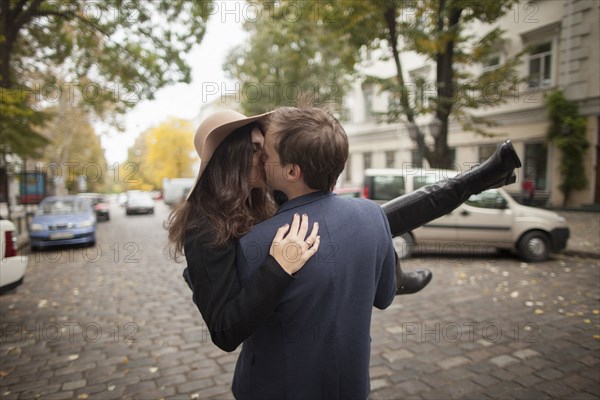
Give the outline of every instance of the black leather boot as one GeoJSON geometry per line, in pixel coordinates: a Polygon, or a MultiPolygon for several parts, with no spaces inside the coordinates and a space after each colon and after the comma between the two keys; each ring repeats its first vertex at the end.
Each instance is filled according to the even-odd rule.
{"type": "Polygon", "coordinates": [[[397,262],[397,288],[396,295],[411,294],[416,293],[428,285],[432,278],[432,274],[430,270],[426,269],[404,272],[402,270],[400,266],[400,259],[397,262]]]}
{"type": "Polygon", "coordinates": [[[381,205],[388,219],[393,237],[397,236],[410,231],[450,212],[455,209],[472,195],[491,188],[497,188],[515,182],[516,176],[513,169],[521,167],[521,163],[510,141],[507,140],[499,145],[495,153],[483,163],[459,175],[437,183],[423,187],[416,191],[401,196],[381,205]]]}

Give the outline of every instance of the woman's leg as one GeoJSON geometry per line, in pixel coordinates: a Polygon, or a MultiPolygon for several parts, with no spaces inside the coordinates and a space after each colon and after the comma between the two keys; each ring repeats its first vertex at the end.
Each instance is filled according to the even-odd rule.
{"type": "MultiPolygon", "coordinates": [[[[390,225],[391,232],[394,237],[410,231],[450,212],[467,200],[470,196],[491,188],[496,188],[515,182],[516,176],[513,169],[521,167],[521,163],[509,139],[508,140],[499,145],[495,153],[483,163],[472,169],[447,180],[430,185],[392,200],[382,206],[390,225]]],[[[420,270],[403,273],[398,260],[397,264],[398,294],[409,294],[417,292],[426,286],[431,279],[431,272],[427,270],[420,270]]]]}

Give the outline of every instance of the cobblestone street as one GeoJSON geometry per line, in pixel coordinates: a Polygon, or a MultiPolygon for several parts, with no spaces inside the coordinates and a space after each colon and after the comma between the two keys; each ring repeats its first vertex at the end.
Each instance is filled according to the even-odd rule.
{"type": "MultiPolygon", "coordinates": [[[[31,253],[25,281],[19,288],[0,297],[0,398],[5,399],[87,399],[232,398],[230,387],[238,351],[227,354],[213,345],[181,275],[183,264],[177,266],[165,255],[166,233],[161,226],[168,209],[160,203],[154,216],[124,216],[124,209],[111,205],[111,221],[98,225],[98,246],[31,253]]],[[[433,282],[420,294],[397,297],[389,310],[374,312],[372,327],[371,399],[445,399],[449,398],[506,399],[600,399],[600,259],[595,254],[599,214],[589,214],[594,225],[581,233],[571,225],[572,237],[578,243],[544,263],[525,264],[513,255],[417,255],[402,264],[405,270],[427,267],[434,272],[433,282]]],[[[584,224],[590,220],[574,213],[568,223],[584,224]]]]}

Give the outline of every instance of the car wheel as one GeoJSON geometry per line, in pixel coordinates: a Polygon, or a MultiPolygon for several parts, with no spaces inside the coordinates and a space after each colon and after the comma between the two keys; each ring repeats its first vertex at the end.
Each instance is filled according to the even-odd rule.
{"type": "Polygon", "coordinates": [[[547,234],[541,231],[532,231],[523,235],[519,241],[518,246],[518,252],[520,257],[526,261],[544,261],[549,257],[550,249],[550,242],[547,234]]]}
{"type": "Polygon", "coordinates": [[[397,236],[392,239],[394,247],[399,259],[406,259],[410,257],[413,251],[414,241],[413,236],[409,233],[404,233],[403,235],[397,236]]]}

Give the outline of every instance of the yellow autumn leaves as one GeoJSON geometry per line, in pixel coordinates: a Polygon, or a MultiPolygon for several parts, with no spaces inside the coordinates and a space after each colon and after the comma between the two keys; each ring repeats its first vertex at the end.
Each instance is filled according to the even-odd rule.
{"type": "Polygon", "coordinates": [[[163,179],[168,178],[193,177],[195,172],[194,164],[199,162],[193,146],[193,140],[194,130],[190,121],[174,118],[171,118],[141,134],[128,152],[128,162],[123,165],[129,170],[125,174],[129,178],[122,182],[127,189],[136,189],[147,190],[162,189],[163,179]]]}

